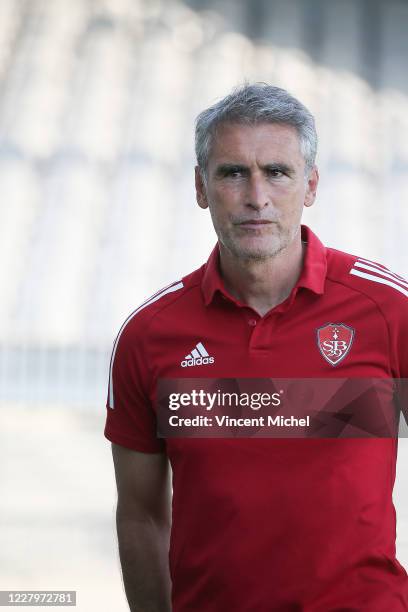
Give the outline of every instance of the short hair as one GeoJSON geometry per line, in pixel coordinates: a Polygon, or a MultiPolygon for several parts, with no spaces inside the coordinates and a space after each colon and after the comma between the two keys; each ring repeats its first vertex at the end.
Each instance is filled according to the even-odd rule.
{"type": "Polygon", "coordinates": [[[200,113],[196,118],[195,141],[195,148],[198,166],[204,179],[206,178],[208,162],[212,144],[218,126],[227,123],[236,123],[254,125],[261,123],[274,123],[285,124],[295,127],[299,136],[300,148],[305,161],[305,171],[307,175],[314,165],[317,151],[317,136],[314,118],[310,111],[298,100],[284,89],[264,83],[243,84],[236,88],[228,95],[200,113]]]}

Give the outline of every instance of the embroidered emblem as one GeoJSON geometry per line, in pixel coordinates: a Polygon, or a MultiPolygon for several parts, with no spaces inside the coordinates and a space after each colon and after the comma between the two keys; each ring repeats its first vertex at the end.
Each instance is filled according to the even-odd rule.
{"type": "Polygon", "coordinates": [[[317,344],[322,355],[332,366],[336,366],[344,359],[351,349],[355,333],[354,329],[342,323],[329,323],[317,329],[317,344]]]}

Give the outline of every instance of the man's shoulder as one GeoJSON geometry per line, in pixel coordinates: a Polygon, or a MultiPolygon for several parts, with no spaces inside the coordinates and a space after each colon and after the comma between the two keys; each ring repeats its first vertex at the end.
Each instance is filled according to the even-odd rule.
{"type": "Polygon", "coordinates": [[[135,334],[139,336],[147,331],[155,317],[164,311],[170,309],[176,317],[177,315],[177,305],[189,300],[193,291],[200,288],[204,265],[196,270],[163,287],[147,298],[132,311],[123,323],[119,331],[119,335],[123,335],[125,331],[127,336],[135,334]]]}
{"type": "Polygon", "coordinates": [[[328,280],[341,285],[348,289],[359,293],[376,302],[378,306],[388,309],[394,306],[408,309],[408,284],[407,280],[381,263],[356,255],[351,254],[328,247],[327,252],[328,266],[327,275],[328,280]]]}

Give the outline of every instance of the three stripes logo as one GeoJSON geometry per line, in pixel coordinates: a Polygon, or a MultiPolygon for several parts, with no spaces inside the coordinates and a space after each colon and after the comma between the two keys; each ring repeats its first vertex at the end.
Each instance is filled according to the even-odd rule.
{"type": "Polygon", "coordinates": [[[181,366],[184,367],[198,366],[210,364],[214,363],[215,359],[211,356],[209,354],[202,343],[198,342],[189,355],[186,355],[183,361],[181,361],[181,366]]]}
{"type": "Polygon", "coordinates": [[[386,285],[393,288],[407,297],[408,297],[408,283],[400,276],[391,272],[385,267],[381,265],[362,258],[359,258],[354,264],[353,268],[350,270],[350,274],[382,285],[386,285]]]}

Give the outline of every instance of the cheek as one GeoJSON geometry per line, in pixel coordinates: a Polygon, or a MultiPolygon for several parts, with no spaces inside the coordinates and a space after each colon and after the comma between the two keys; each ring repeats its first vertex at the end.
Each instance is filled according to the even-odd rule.
{"type": "Polygon", "coordinates": [[[229,213],[234,210],[239,202],[239,197],[230,190],[223,189],[219,189],[219,190],[212,192],[209,200],[212,211],[212,215],[219,219],[228,217],[229,213]]]}
{"type": "Polygon", "coordinates": [[[219,227],[223,226],[225,223],[225,211],[220,206],[213,202],[211,202],[209,206],[211,217],[213,224],[216,228],[219,227]]]}
{"type": "Polygon", "coordinates": [[[295,212],[299,210],[302,210],[305,199],[305,190],[302,186],[294,190],[286,190],[285,192],[281,191],[281,201],[285,204],[285,208],[286,208],[292,212],[295,212]]]}

